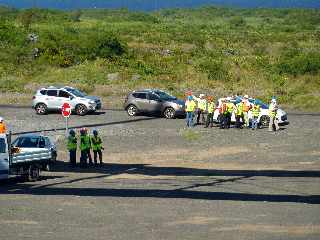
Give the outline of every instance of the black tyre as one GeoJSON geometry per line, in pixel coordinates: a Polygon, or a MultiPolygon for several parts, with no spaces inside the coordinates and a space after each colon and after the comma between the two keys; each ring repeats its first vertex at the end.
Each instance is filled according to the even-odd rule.
{"type": "Polygon", "coordinates": [[[82,116],[86,115],[88,112],[88,110],[86,106],[82,104],[80,104],[76,106],[75,110],[77,115],[82,116]]]}
{"type": "Polygon", "coordinates": [[[35,106],[35,110],[38,115],[45,115],[47,112],[47,108],[46,104],[42,103],[40,103],[35,106]]]}
{"type": "Polygon", "coordinates": [[[34,165],[30,165],[28,172],[28,180],[31,181],[37,181],[40,177],[40,168],[38,166],[34,165]]]}
{"type": "Polygon", "coordinates": [[[168,119],[173,119],[175,116],[175,110],[171,107],[169,107],[165,109],[163,113],[164,117],[168,119]]]}
{"type": "Polygon", "coordinates": [[[128,106],[126,110],[127,110],[127,114],[130,116],[136,116],[138,112],[138,110],[136,106],[131,104],[131,105],[128,106]]]}
{"type": "Polygon", "coordinates": [[[57,154],[54,150],[52,153],[51,162],[56,162],[57,160],[57,154]]]}
{"type": "Polygon", "coordinates": [[[263,115],[265,116],[261,116],[260,121],[260,125],[263,126],[268,126],[269,124],[270,119],[269,116],[263,115]]]}

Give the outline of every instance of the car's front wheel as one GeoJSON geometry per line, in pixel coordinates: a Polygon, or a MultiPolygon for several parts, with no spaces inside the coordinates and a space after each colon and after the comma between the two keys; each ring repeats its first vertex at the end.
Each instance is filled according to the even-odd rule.
{"type": "Polygon", "coordinates": [[[261,126],[268,126],[269,124],[270,119],[269,116],[263,115],[265,116],[261,116],[260,121],[261,126]]]}
{"type": "Polygon", "coordinates": [[[36,105],[35,110],[38,115],[43,115],[47,113],[47,108],[46,104],[42,103],[40,103],[36,105]]]}
{"type": "Polygon", "coordinates": [[[163,113],[164,117],[168,119],[173,119],[175,116],[175,110],[171,107],[169,107],[165,109],[163,113]]]}
{"type": "Polygon", "coordinates": [[[82,104],[80,104],[76,106],[75,110],[77,114],[78,115],[83,116],[87,114],[88,110],[86,106],[82,104]]]}
{"type": "Polygon", "coordinates": [[[129,116],[136,116],[138,112],[138,111],[137,107],[133,105],[129,105],[127,108],[127,112],[129,116]]]}

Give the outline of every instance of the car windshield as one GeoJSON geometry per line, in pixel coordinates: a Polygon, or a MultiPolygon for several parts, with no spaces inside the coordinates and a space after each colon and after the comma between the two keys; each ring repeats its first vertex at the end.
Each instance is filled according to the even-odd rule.
{"type": "Polygon", "coordinates": [[[77,97],[85,97],[86,95],[86,94],[77,89],[71,88],[65,88],[67,91],[71,93],[77,97]]]}
{"type": "MultiPolygon", "coordinates": [[[[268,109],[268,105],[262,102],[261,100],[257,99],[255,100],[256,104],[258,105],[263,109],[268,109]]],[[[250,102],[253,103],[254,103],[254,100],[251,100],[250,98],[250,102]]]]}
{"type": "Polygon", "coordinates": [[[156,91],[153,93],[155,93],[161,98],[159,99],[167,101],[170,100],[176,100],[177,98],[168,94],[168,93],[161,91],[156,91]]]}
{"type": "Polygon", "coordinates": [[[17,138],[13,143],[14,148],[15,147],[28,148],[37,148],[38,146],[39,138],[37,137],[21,137],[17,138]]]}

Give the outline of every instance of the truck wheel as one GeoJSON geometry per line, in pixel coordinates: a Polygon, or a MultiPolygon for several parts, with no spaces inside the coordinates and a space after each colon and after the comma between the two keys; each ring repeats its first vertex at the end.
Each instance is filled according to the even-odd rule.
{"type": "Polygon", "coordinates": [[[83,116],[87,114],[88,110],[86,106],[82,104],[80,104],[76,106],[75,110],[77,114],[78,115],[83,116]]]}
{"type": "Polygon", "coordinates": [[[171,107],[169,107],[165,109],[163,113],[164,117],[168,119],[173,119],[175,116],[175,110],[171,107]]]}
{"type": "Polygon", "coordinates": [[[260,121],[261,126],[268,126],[270,119],[268,116],[264,115],[265,116],[261,116],[260,121]]]}
{"type": "Polygon", "coordinates": [[[40,103],[35,106],[35,110],[38,115],[45,115],[47,112],[47,107],[44,103],[40,103]]]}
{"type": "Polygon", "coordinates": [[[40,171],[39,167],[35,165],[31,165],[29,168],[28,173],[28,180],[31,181],[37,181],[40,177],[40,171]]]}
{"type": "Polygon", "coordinates": [[[131,104],[131,106],[130,104],[127,108],[127,114],[130,116],[136,116],[138,112],[138,110],[136,106],[131,104]]]}

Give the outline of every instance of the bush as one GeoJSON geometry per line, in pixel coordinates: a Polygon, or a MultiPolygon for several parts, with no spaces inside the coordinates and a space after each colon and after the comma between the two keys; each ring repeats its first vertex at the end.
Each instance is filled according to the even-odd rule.
{"type": "Polygon", "coordinates": [[[230,76],[223,61],[222,60],[218,60],[210,59],[208,60],[206,60],[200,63],[199,66],[200,69],[208,74],[208,79],[211,80],[217,80],[228,81],[230,80],[230,76]]]}

